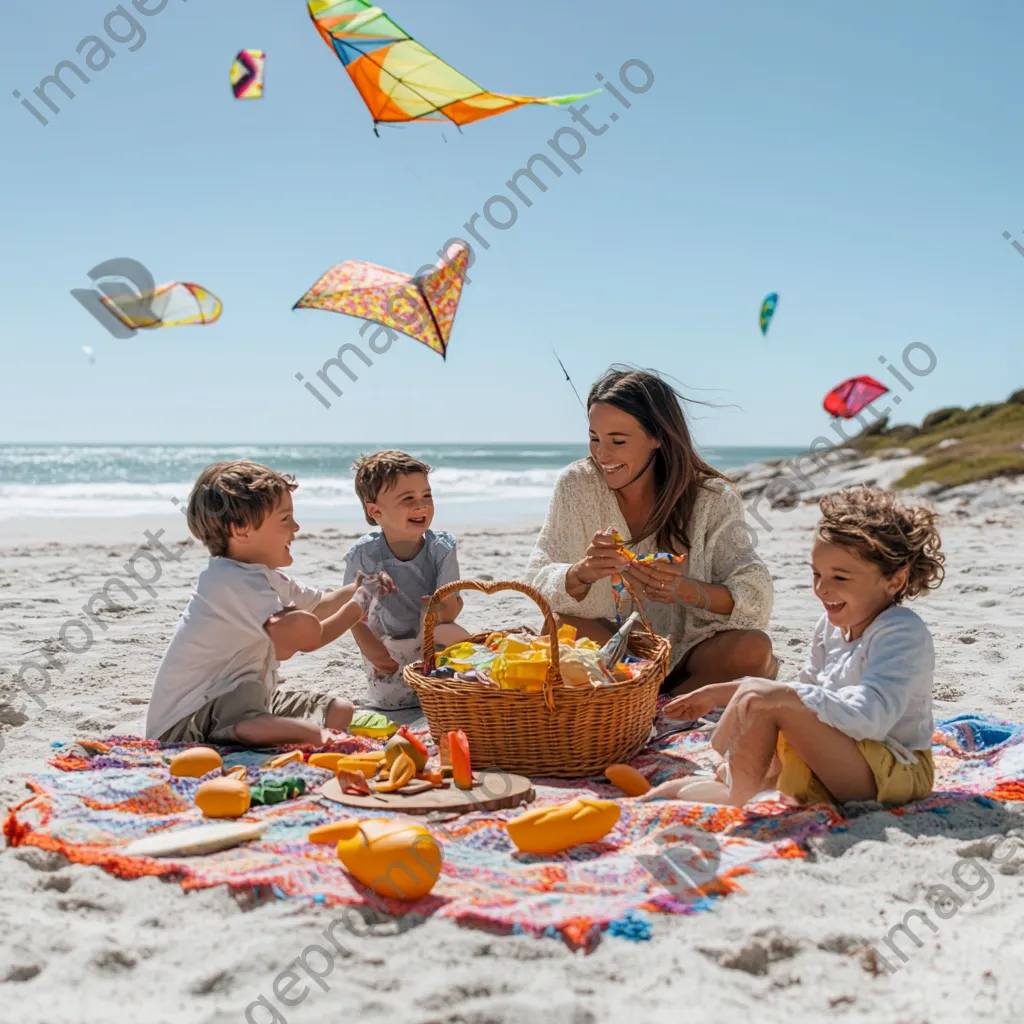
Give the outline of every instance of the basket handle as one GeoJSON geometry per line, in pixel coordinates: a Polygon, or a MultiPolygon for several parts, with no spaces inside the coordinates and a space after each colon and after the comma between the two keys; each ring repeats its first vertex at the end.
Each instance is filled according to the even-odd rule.
{"type": "Polygon", "coordinates": [[[653,636],[656,635],[643,609],[643,602],[639,600],[633,587],[625,576],[620,574],[620,578],[626,589],[629,593],[633,603],[634,608],[637,612],[642,623],[647,633],[653,636]]]}
{"type": "Polygon", "coordinates": [[[436,668],[434,631],[437,619],[437,608],[439,603],[451,595],[463,590],[476,590],[486,594],[491,594],[503,591],[515,591],[530,597],[539,607],[544,616],[544,631],[550,639],[550,662],[543,686],[544,701],[550,711],[554,711],[554,687],[562,685],[559,663],[559,647],[554,616],[547,600],[532,586],[516,581],[495,582],[475,580],[456,580],[441,587],[433,594],[428,605],[424,622],[422,656],[424,674],[428,674],[436,668]]]}

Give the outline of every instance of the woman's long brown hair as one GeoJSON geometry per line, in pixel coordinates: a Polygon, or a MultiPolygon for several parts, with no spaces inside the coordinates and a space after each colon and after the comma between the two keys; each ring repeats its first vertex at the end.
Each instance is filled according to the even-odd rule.
{"type": "Polygon", "coordinates": [[[688,526],[699,490],[707,480],[716,478],[728,481],[728,477],[704,461],[695,451],[681,402],[687,400],[654,371],[614,366],[592,385],[587,400],[587,410],[596,402],[607,403],[634,417],[649,436],[661,443],[654,456],[655,505],[640,535],[629,540],[632,544],[654,535],[659,550],[678,554],[689,549],[688,526]]]}

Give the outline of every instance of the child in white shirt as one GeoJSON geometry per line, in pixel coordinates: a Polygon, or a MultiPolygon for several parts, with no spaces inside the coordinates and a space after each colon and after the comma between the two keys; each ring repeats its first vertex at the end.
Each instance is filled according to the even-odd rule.
{"type": "Polygon", "coordinates": [[[788,683],[753,678],[701,688],[666,705],[670,717],[697,718],[716,706],[728,704],[714,734],[713,747],[727,759],[723,781],[673,780],[646,794],[741,805],[765,789],[776,788],[802,804],[872,799],[885,804],[903,804],[926,797],[933,789],[934,767],[931,753],[934,650],[931,634],[918,615],[900,604],[940,585],[944,572],[935,512],[902,504],[890,493],[861,486],[823,497],[812,555],[815,594],[826,609],[815,628],[809,658],[796,679],[788,683]]]}
{"type": "Polygon", "coordinates": [[[278,690],[278,664],[299,652],[321,648],[364,619],[375,596],[390,592],[390,580],[358,577],[350,585],[329,594],[298,582],[279,570],[293,562],[289,547],[299,527],[294,518],[291,493],[296,487],[294,480],[257,463],[239,461],[214,464],[201,472],[188,501],[189,530],[210,550],[211,558],[174,633],[157,672],[147,717],[146,736],[167,743],[214,743],[265,748],[288,743],[324,744],[333,732],[347,728],[353,715],[353,704],[325,692],[278,690]]]}

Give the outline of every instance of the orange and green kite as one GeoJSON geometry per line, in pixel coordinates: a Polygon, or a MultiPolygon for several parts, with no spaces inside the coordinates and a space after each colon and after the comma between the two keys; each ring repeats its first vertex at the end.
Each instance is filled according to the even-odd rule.
{"type": "Polygon", "coordinates": [[[472,81],[414,40],[379,8],[364,0],[308,0],[309,12],[320,34],[341,61],[373,117],[375,134],[378,124],[418,121],[448,121],[460,126],[528,104],[565,106],[596,94],[600,90],[580,95],[553,97],[530,97],[492,93],[472,81]]]}

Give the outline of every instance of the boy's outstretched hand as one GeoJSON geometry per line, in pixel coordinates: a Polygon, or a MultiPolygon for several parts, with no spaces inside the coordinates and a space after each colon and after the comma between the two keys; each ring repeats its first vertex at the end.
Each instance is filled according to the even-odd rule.
{"type": "MultiPolygon", "coordinates": [[[[351,601],[361,609],[363,625],[359,627],[365,630],[365,621],[374,600],[397,591],[397,587],[390,575],[382,571],[376,574],[370,575],[361,572],[357,573],[355,582],[357,587],[351,601]]],[[[378,675],[391,675],[398,671],[400,666],[392,657],[380,639],[367,631],[364,639],[357,639],[358,644],[378,675]]]]}
{"type": "Polygon", "coordinates": [[[705,685],[687,694],[672,699],[661,710],[667,718],[698,720],[714,708],[727,706],[738,687],[738,681],[705,685]]]}
{"type": "Polygon", "coordinates": [[[393,579],[384,571],[374,575],[358,573],[356,579],[357,588],[351,600],[362,609],[364,620],[368,612],[373,600],[398,591],[393,579]]]}
{"type": "Polygon", "coordinates": [[[364,586],[374,591],[374,597],[397,592],[398,587],[388,573],[384,571],[374,574],[368,574],[358,571],[355,580],[357,587],[364,586]]]}
{"type": "Polygon", "coordinates": [[[705,686],[682,696],[671,699],[661,710],[667,718],[687,720],[698,720],[716,706],[716,702],[719,698],[713,686],[705,686]]]}

